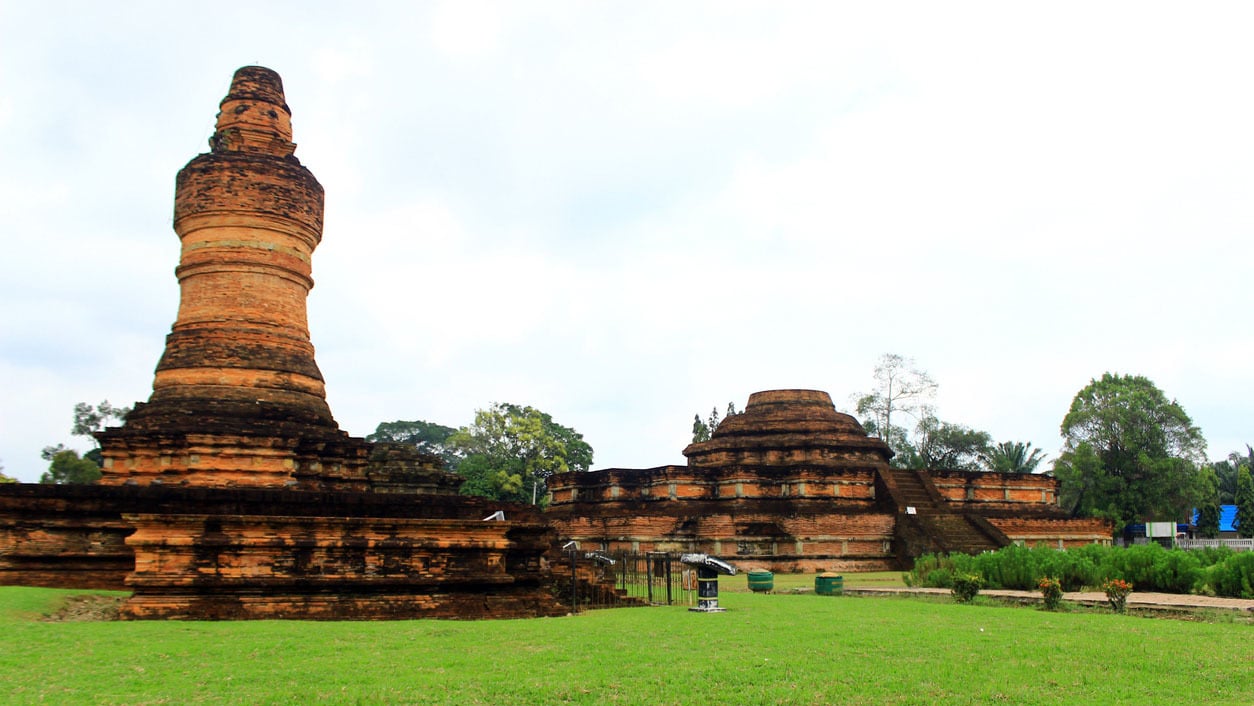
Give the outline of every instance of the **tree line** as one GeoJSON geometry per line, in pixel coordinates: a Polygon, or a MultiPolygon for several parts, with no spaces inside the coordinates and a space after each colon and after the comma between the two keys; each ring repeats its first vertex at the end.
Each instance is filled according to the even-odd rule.
{"type": "MultiPolygon", "coordinates": [[[[1213,537],[1219,534],[1220,505],[1236,505],[1239,536],[1254,537],[1254,484],[1251,480],[1254,448],[1247,446],[1246,454],[1235,452],[1222,461],[1206,462],[1204,436],[1177,401],[1170,399],[1148,377],[1107,372],[1078,391],[1060,425],[1063,447],[1048,472],[1060,481],[1060,503],[1072,516],[1110,519],[1118,530],[1129,524],[1150,521],[1190,521],[1195,508],[1198,514],[1197,529],[1202,536],[1213,537]]],[[[884,440],[895,452],[892,465],[910,468],[1036,472],[1045,456],[1028,442],[991,443],[990,434],[938,419],[931,403],[937,388],[935,381],[906,358],[893,354],[883,356],[874,369],[872,391],[856,396],[856,410],[867,432],[884,440]]]]}
{"type": "Polygon", "coordinates": [[[367,441],[406,444],[441,459],[446,469],[464,477],[461,493],[507,501],[543,504],[547,501],[547,479],[554,474],[575,471],[587,471],[593,462],[593,449],[577,431],[554,421],[550,415],[532,407],[508,403],[498,403],[477,411],[471,425],[455,428],[421,420],[380,423],[374,432],[366,437],[367,441]]]}
{"type": "MultiPolygon", "coordinates": [[[[1044,453],[1025,440],[994,443],[989,433],[938,418],[933,404],[938,384],[909,359],[891,353],[882,357],[874,368],[872,389],[853,398],[855,411],[868,434],[880,438],[895,452],[890,464],[906,468],[1053,474],[1059,481],[1060,505],[1073,516],[1105,518],[1118,528],[1145,521],[1190,521],[1196,509],[1198,533],[1209,538],[1219,533],[1220,505],[1236,505],[1239,536],[1254,537],[1254,448],[1232,453],[1222,461],[1206,462],[1204,437],[1180,404],[1143,376],[1106,373],[1078,391],[1060,426],[1064,447],[1048,469],[1043,469],[1044,453]]],[[[476,411],[472,424],[457,428],[422,420],[383,422],[366,440],[407,444],[441,459],[445,468],[464,477],[463,494],[542,505],[547,499],[547,479],[555,473],[590,470],[594,451],[578,432],[531,406],[497,403],[476,411]]],[[[100,479],[101,456],[92,435],[113,421],[122,422],[130,409],[105,402],[96,405],[76,404],[71,434],[91,439],[94,447],[82,454],[61,444],[45,447],[41,455],[50,464],[39,481],[46,483],[90,483],[100,479]]],[[[717,406],[707,417],[693,416],[692,441],[707,441],[721,422],[717,406]]],[[[728,403],[726,417],[738,414],[734,404],[728,403]]]]}
{"type": "MultiPolygon", "coordinates": [[[[547,500],[547,478],[556,473],[588,470],[593,460],[593,449],[577,431],[554,421],[550,415],[532,407],[508,403],[498,403],[477,411],[471,425],[457,428],[422,420],[383,422],[365,440],[409,445],[440,459],[444,468],[463,476],[462,493],[507,501],[541,504],[547,500]]],[[[40,479],[41,483],[94,483],[101,478],[102,457],[93,435],[112,422],[122,423],[131,409],[124,407],[115,407],[106,400],[97,405],[75,404],[71,434],[89,439],[93,448],[82,454],[61,444],[45,447],[40,456],[50,464],[40,479]]]]}

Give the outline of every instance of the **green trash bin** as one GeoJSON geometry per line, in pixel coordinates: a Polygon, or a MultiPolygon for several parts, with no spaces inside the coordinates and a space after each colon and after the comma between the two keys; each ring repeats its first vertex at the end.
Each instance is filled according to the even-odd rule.
{"type": "Polygon", "coordinates": [[[770,592],[773,588],[773,572],[762,570],[753,570],[748,572],[747,577],[749,589],[753,592],[770,592]]]}
{"type": "Polygon", "coordinates": [[[843,576],[828,572],[817,575],[815,581],[815,593],[819,595],[843,595],[843,576]]]}

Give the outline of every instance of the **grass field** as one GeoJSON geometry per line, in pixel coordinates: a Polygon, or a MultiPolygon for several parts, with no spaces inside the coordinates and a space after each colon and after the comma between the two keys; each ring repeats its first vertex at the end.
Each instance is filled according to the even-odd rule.
{"type": "Polygon", "coordinates": [[[1248,624],[1164,620],[1090,612],[1051,613],[1033,609],[894,598],[833,597],[741,592],[741,577],[733,577],[719,598],[727,613],[698,615],[679,607],[602,610],[564,618],[501,621],[309,622],[44,622],[70,592],[16,587],[0,587],[0,704],[394,704],[417,703],[488,704],[604,703],[621,704],[922,704],[945,703],[1254,704],[1254,634],[1248,624]]]}

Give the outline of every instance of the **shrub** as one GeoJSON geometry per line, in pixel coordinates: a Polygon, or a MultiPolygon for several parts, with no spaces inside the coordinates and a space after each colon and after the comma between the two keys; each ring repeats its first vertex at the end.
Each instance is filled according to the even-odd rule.
{"type": "Polygon", "coordinates": [[[1254,553],[1250,552],[1233,553],[1224,560],[1211,566],[1207,571],[1207,582],[1217,596],[1254,599],[1254,553]]]}
{"type": "Polygon", "coordinates": [[[962,603],[969,603],[976,597],[983,586],[983,579],[978,575],[965,573],[953,574],[951,591],[957,602],[962,603]]]}
{"type": "Polygon", "coordinates": [[[1056,579],[1048,576],[1040,579],[1038,586],[1043,598],[1044,606],[1046,610],[1057,610],[1061,604],[1063,593],[1062,584],[1056,579]]]}
{"type": "Polygon", "coordinates": [[[1133,591],[1132,584],[1121,579],[1110,579],[1103,583],[1102,588],[1113,610],[1118,613],[1122,613],[1126,611],[1126,602],[1128,595],[1133,591]]]}
{"type": "MultiPolygon", "coordinates": [[[[1038,577],[1050,577],[1058,581],[1063,591],[1076,591],[1086,585],[1096,585],[1100,580],[1097,563],[1088,555],[1078,550],[1062,551],[1042,548],[1037,550],[1038,558],[1038,577]]],[[[1039,584],[1032,587],[1038,588],[1039,584]]]]}
{"type": "Polygon", "coordinates": [[[925,554],[915,559],[913,568],[902,578],[908,587],[950,588],[953,566],[949,556],[933,554],[925,554]]]}
{"type": "Polygon", "coordinates": [[[1202,575],[1200,560],[1192,552],[1177,550],[1163,550],[1155,556],[1152,575],[1152,589],[1163,592],[1187,594],[1191,592],[1201,583],[1202,575]]]}
{"type": "Polygon", "coordinates": [[[1061,550],[1040,546],[1035,547],[1011,546],[973,556],[962,554],[921,556],[907,578],[907,585],[953,589],[953,577],[961,573],[982,577],[984,588],[1038,591],[1041,578],[1049,577],[1059,582],[1063,591],[1074,591],[1086,586],[1101,586],[1105,580],[1119,579],[1138,586],[1140,590],[1179,593],[1208,590],[1218,595],[1240,596],[1252,591],[1254,568],[1249,568],[1254,559],[1233,560],[1240,554],[1224,548],[1196,552],[1165,549],[1155,543],[1124,548],[1093,544],[1067,550],[1061,550]]]}

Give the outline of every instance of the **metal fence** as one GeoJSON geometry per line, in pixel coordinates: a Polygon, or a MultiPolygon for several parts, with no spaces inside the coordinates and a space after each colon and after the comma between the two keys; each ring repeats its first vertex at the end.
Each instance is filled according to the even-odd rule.
{"type": "Polygon", "coordinates": [[[570,602],[574,613],[585,609],[647,605],[691,605],[695,604],[697,583],[695,569],[679,562],[679,555],[661,552],[644,553],[584,551],[567,550],[565,572],[568,589],[563,599],[570,602]]]}
{"type": "Polygon", "coordinates": [[[1175,547],[1182,549],[1196,549],[1222,547],[1226,546],[1234,551],[1254,551],[1254,538],[1240,539],[1193,539],[1181,538],[1176,540],[1175,547]]]}

